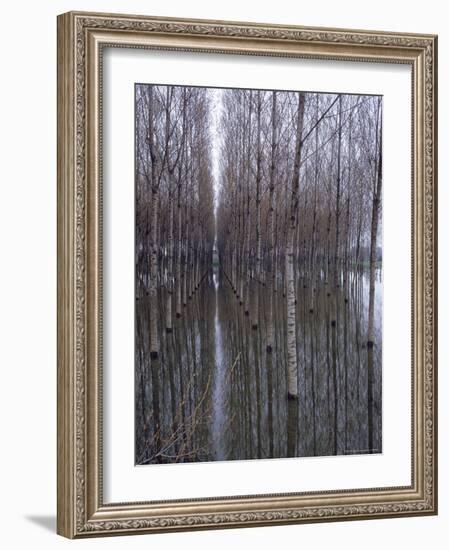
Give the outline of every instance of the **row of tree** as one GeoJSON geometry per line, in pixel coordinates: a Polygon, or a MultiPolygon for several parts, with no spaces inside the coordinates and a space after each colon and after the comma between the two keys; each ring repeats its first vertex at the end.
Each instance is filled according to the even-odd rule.
{"type": "Polygon", "coordinates": [[[151,357],[156,359],[161,351],[157,325],[158,313],[158,293],[165,289],[165,329],[169,334],[173,329],[173,316],[181,317],[183,310],[199,286],[210,265],[214,236],[214,194],[211,175],[209,122],[210,100],[206,89],[166,86],[136,85],[136,263],[137,297],[149,296],[149,306],[152,312],[150,326],[151,357]]]}
{"type": "Polygon", "coordinates": [[[174,317],[181,318],[210,267],[214,236],[213,191],[209,154],[210,148],[209,124],[210,102],[206,89],[166,86],[136,85],[136,237],[136,343],[137,385],[140,389],[140,403],[136,426],[136,458],[142,462],[153,456],[154,461],[163,461],[166,453],[183,454],[191,439],[185,436],[194,429],[188,423],[184,408],[180,404],[185,397],[182,372],[179,372],[178,400],[175,387],[177,359],[170,353],[175,343],[166,338],[173,335],[174,317]],[[167,390],[163,380],[169,375],[172,408],[177,407],[178,413],[171,409],[171,434],[164,434],[164,404],[167,390]],[[147,389],[151,388],[151,407],[147,406],[147,389]],[[166,368],[161,370],[161,356],[166,368]]]}
{"type": "MultiPolygon", "coordinates": [[[[270,354],[274,345],[273,302],[275,293],[281,290],[285,298],[287,324],[285,333],[288,362],[288,397],[295,400],[298,395],[298,370],[301,366],[298,354],[298,324],[296,307],[299,286],[311,287],[309,311],[314,313],[317,284],[328,285],[328,296],[332,298],[331,326],[333,347],[334,378],[337,374],[336,326],[340,292],[338,288],[343,287],[348,302],[349,285],[360,284],[358,275],[368,265],[370,273],[367,337],[368,357],[368,392],[370,423],[372,424],[372,406],[375,276],[379,256],[378,239],[380,220],[382,185],[382,117],[380,97],[245,90],[224,90],[222,94],[222,125],[221,184],[217,223],[217,240],[222,267],[254,330],[260,325],[260,292],[268,293],[269,298],[266,349],[270,354]]],[[[292,415],[295,422],[297,408],[292,404],[292,415]]]]}

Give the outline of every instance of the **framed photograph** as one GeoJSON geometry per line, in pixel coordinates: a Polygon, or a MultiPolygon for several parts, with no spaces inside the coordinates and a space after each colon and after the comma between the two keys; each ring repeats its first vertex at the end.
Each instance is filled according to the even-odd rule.
{"type": "Polygon", "coordinates": [[[183,530],[425,515],[437,513],[437,301],[436,181],[437,127],[437,37],[426,35],[70,12],[58,17],[58,533],[70,538],[183,530]]]}

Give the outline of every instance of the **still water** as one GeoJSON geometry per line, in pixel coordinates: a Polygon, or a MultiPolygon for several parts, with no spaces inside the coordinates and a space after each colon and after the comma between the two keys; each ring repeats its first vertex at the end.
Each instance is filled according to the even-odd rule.
{"type": "MultiPolygon", "coordinates": [[[[266,349],[269,297],[267,291],[260,291],[259,327],[255,331],[223,273],[217,269],[207,275],[175,324],[172,333],[166,335],[163,322],[165,297],[162,291],[159,297],[161,356],[156,360],[149,358],[149,304],[147,299],[140,300],[136,308],[136,376],[135,395],[136,463],[140,464],[286,457],[288,420],[286,330],[286,300],[280,291],[274,293],[274,348],[270,354],[266,349]]],[[[369,277],[367,272],[348,274],[347,283],[333,293],[323,280],[318,279],[313,290],[299,281],[297,289],[297,347],[299,396],[297,403],[295,456],[368,453],[367,326],[369,277]],[[332,328],[330,320],[333,299],[337,302],[336,328],[332,328]],[[309,308],[314,291],[314,308],[309,308]]],[[[376,280],[373,404],[373,452],[381,452],[382,354],[381,330],[382,286],[379,269],[376,280]]]]}

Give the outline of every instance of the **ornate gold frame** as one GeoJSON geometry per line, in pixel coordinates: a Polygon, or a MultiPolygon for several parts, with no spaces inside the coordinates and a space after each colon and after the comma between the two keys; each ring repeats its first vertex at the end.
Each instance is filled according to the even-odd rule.
{"type": "Polygon", "coordinates": [[[268,525],[307,522],[437,514],[437,396],[436,392],[437,310],[436,158],[437,132],[437,36],[227,22],[70,12],[58,17],[58,521],[57,533],[72,538],[100,535],[268,525]],[[102,497],[101,384],[102,352],[101,300],[102,288],[101,255],[101,151],[100,147],[101,55],[103,45],[113,46],[315,58],[409,64],[412,69],[413,176],[412,301],[412,485],[404,487],[278,495],[268,495],[147,503],[104,504],[102,497]]]}

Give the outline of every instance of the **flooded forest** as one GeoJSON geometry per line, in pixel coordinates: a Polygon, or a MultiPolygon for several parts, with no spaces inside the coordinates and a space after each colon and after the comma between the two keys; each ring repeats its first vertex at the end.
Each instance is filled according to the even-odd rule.
{"type": "Polygon", "coordinates": [[[139,84],[135,85],[135,461],[136,465],[377,453],[382,452],[382,97],[289,91],[209,88],[139,84]]]}

